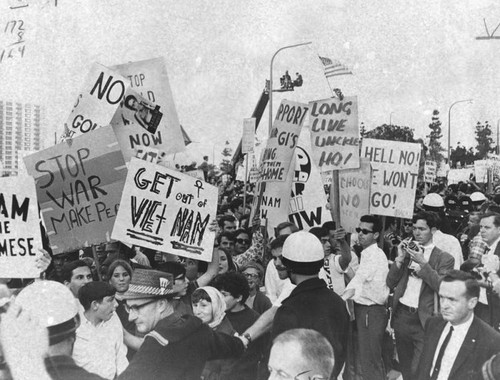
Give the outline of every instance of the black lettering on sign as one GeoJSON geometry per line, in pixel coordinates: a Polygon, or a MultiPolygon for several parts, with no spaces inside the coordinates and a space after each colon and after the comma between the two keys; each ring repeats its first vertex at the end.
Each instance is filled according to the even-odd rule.
{"type": "Polygon", "coordinates": [[[173,185],[176,181],[177,183],[181,179],[170,175],[166,173],[159,172],[155,172],[154,179],[152,180],[143,178],[143,174],[146,172],[146,168],[139,168],[134,177],[134,182],[138,189],[145,190],[149,189],[148,188],[150,184],[151,186],[149,191],[156,194],[160,194],[160,190],[158,189],[158,185],[165,185],[166,189],[165,198],[169,198],[171,194],[173,185]],[[168,179],[167,183],[161,181],[164,179],[168,179]]]}
{"type": "Polygon", "coordinates": [[[204,233],[210,218],[209,213],[202,221],[202,217],[199,212],[192,210],[181,208],[178,210],[174,224],[170,233],[170,237],[176,236],[180,237],[180,242],[191,245],[195,244],[200,247],[204,233]]]}
{"type": "Polygon", "coordinates": [[[12,194],[10,205],[10,209],[7,204],[3,193],[0,193],[0,214],[4,216],[5,218],[9,218],[13,220],[18,216],[22,218],[23,222],[26,222],[28,216],[29,204],[30,201],[29,198],[25,198],[21,205],[19,202],[16,195],[12,194]]]}
{"type": "Polygon", "coordinates": [[[7,239],[0,240],[0,257],[7,256],[15,257],[18,256],[35,256],[36,254],[33,250],[33,242],[34,238],[13,238],[7,239]]]}
{"type": "Polygon", "coordinates": [[[137,146],[142,146],[140,145],[147,146],[154,145],[154,146],[162,144],[162,139],[161,132],[157,130],[157,133],[153,135],[149,133],[138,134],[129,136],[130,145],[131,149],[133,149],[137,146]]]}
{"type": "Polygon", "coordinates": [[[91,91],[90,90],[90,95],[93,95],[97,88],[97,96],[99,100],[102,100],[103,96],[106,95],[106,101],[110,104],[114,105],[120,102],[125,92],[125,84],[120,80],[115,80],[113,83],[113,75],[109,76],[104,86],[103,87],[104,76],[104,72],[101,72],[98,78],[91,91]],[[116,85],[117,90],[112,92],[116,85]]]}

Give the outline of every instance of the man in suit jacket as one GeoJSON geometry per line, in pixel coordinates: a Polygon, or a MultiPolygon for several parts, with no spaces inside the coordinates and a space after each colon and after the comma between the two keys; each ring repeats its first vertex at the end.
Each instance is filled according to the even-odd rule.
{"type": "Polygon", "coordinates": [[[407,242],[403,241],[398,247],[398,255],[394,262],[391,266],[387,278],[387,285],[394,290],[392,323],[395,331],[396,344],[402,375],[405,380],[412,379],[417,367],[423,347],[424,333],[424,327],[427,320],[437,309],[437,294],[440,280],[448,270],[453,269],[454,261],[451,255],[435,247],[432,241],[432,237],[439,223],[439,216],[432,212],[421,212],[413,217],[414,228],[413,233],[418,247],[410,248],[407,242]]]}
{"type": "Polygon", "coordinates": [[[500,334],[474,315],[474,308],[478,302],[479,292],[479,284],[471,275],[461,271],[452,270],[442,280],[439,290],[442,317],[432,317],[426,322],[424,350],[418,368],[418,380],[433,380],[452,379],[457,380],[482,379],[481,370],[483,363],[500,350],[500,334]]]}

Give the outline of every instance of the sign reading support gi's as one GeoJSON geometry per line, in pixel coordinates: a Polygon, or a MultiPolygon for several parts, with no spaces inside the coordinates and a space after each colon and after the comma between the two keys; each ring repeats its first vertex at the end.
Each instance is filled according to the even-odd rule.
{"type": "Polygon", "coordinates": [[[53,252],[57,254],[105,242],[111,233],[118,208],[127,170],[117,141],[111,127],[107,126],[73,139],[71,144],[64,142],[29,156],[24,159],[29,174],[35,178],[39,203],[53,252]]]}
{"type": "Polygon", "coordinates": [[[358,113],[357,97],[346,97],[342,100],[335,98],[331,98],[324,100],[314,101],[310,103],[311,135],[311,143],[314,161],[321,171],[337,170],[355,168],[359,168],[359,145],[360,141],[359,136],[358,113]]]}
{"type": "Polygon", "coordinates": [[[0,278],[34,278],[39,276],[40,271],[36,266],[36,249],[42,247],[35,183],[32,177],[26,176],[0,178],[0,278]]]}
{"type": "Polygon", "coordinates": [[[406,218],[412,218],[419,167],[421,148],[420,144],[372,139],[363,139],[361,156],[369,159],[372,167],[372,177],[370,201],[370,213],[378,215],[392,216],[406,218]]]}
{"type": "Polygon", "coordinates": [[[274,121],[271,133],[261,159],[261,180],[265,182],[269,182],[273,181],[282,182],[286,181],[291,162],[299,137],[303,122],[308,110],[308,106],[304,104],[283,100],[280,105],[274,121]]]}
{"type": "Polygon", "coordinates": [[[112,234],[112,238],[128,243],[160,251],[204,261],[211,261],[215,233],[209,230],[209,226],[216,216],[218,189],[200,180],[168,168],[132,158],[129,165],[129,170],[116,222],[112,234]]]}

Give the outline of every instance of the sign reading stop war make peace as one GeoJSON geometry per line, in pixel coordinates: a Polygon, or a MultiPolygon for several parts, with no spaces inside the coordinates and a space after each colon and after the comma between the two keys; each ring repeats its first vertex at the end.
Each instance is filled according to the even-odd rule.
{"type": "Polygon", "coordinates": [[[104,66],[94,62],[89,73],[86,78],[84,86],[66,122],[69,130],[69,137],[75,137],[99,128],[106,125],[109,125],[125,93],[129,86],[129,81],[124,77],[104,66]]]}
{"type": "Polygon", "coordinates": [[[162,57],[114,66],[111,68],[125,77],[128,85],[135,91],[159,107],[163,114],[155,133],[151,134],[134,123],[129,124],[113,119],[113,126],[125,159],[128,163],[130,158],[136,156],[135,151],[145,146],[153,147],[167,154],[180,152],[185,150],[185,146],[176,109],[171,90],[164,60],[162,57]]]}
{"type": "Polygon", "coordinates": [[[285,181],[291,165],[291,161],[298,141],[303,122],[309,108],[307,105],[300,103],[283,100],[280,105],[276,115],[267,145],[262,155],[261,162],[261,181],[268,182],[276,181],[281,182],[285,181]]]}
{"type": "Polygon", "coordinates": [[[129,169],[118,215],[112,234],[112,238],[128,243],[160,251],[204,261],[211,261],[215,234],[209,230],[209,226],[216,216],[218,189],[200,180],[168,168],[132,158],[129,165],[129,169]]]}
{"type": "Polygon", "coordinates": [[[355,168],[359,168],[359,134],[357,97],[346,97],[342,100],[336,98],[332,98],[310,102],[311,141],[313,156],[315,162],[322,172],[330,170],[337,170],[355,168]]]}
{"type": "Polygon", "coordinates": [[[42,248],[35,183],[32,177],[26,176],[0,178],[0,278],[33,278],[39,276],[40,271],[36,266],[36,249],[42,248]]]}
{"type": "Polygon", "coordinates": [[[57,254],[104,242],[109,238],[118,209],[127,171],[122,154],[111,127],[107,126],[73,139],[71,144],[64,142],[29,156],[24,159],[29,174],[35,178],[39,203],[53,252],[57,254]]]}
{"type": "Polygon", "coordinates": [[[413,214],[413,207],[417,182],[421,149],[420,144],[371,139],[363,139],[361,156],[369,159],[372,167],[372,177],[370,201],[370,213],[380,215],[392,216],[406,218],[412,218],[413,214]]]}

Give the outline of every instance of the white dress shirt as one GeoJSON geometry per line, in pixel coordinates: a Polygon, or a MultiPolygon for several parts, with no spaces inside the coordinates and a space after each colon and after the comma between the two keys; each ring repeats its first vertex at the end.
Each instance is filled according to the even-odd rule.
{"type": "MultiPolygon", "coordinates": [[[[437,380],[447,380],[457,356],[461,348],[470,327],[473,321],[474,315],[473,313],[468,320],[462,324],[453,326],[453,332],[443,355],[440,369],[437,380]]],[[[436,348],[430,374],[432,377],[432,373],[443,342],[448,334],[451,325],[448,321],[444,328],[436,348]]]]}
{"type": "MultiPolygon", "coordinates": [[[[498,239],[493,242],[491,246],[488,246],[489,249],[483,253],[483,256],[487,256],[494,255],[495,249],[496,251],[497,246],[500,241],[500,236],[498,239]]],[[[486,289],[483,287],[480,288],[480,293],[479,302],[485,305],[489,305],[488,304],[486,289]]]]}
{"type": "Polygon", "coordinates": [[[268,263],[265,275],[265,293],[273,304],[279,297],[281,293],[286,286],[291,285],[290,279],[283,279],[285,280],[280,279],[278,272],[274,264],[274,259],[268,263]]]}
{"type": "MultiPolygon", "coordinates": [[[[328,259],[328,263],[330,271],[330,276],[334,292],[338,294],[338,295],[342,295],[346,287],[344,274],[348,273],[352,278],[359,266],[359,261],[356,254],[353,251],[351,254],[351,260],[346,270],[343,270],[340,265],[340,261],[341,255],[337,254],[333,254],[329,255],[328,259]]],[[[319,273],[319,278],[324,280],[328,284],[329,279],[325,269],[322,267],[319,273]]]]}
{"type": "Polygon", "coordinates": [[[389,289],[386,284],[387,275],[389,271],[387,258],[383,250],[378,247],[375,243],[361,251],[361,257],[360,264],[351,282],[346,286],[346,290],[351,289],[356,290],[352,298],[354,302],[364,305],[384,305],[387,300],[389,293],[389,289]]]}
{"type": "Polygon", "coordinates": [[[123,340],[123,327],[115,311],[109,321],[102,322],[95,326],[86,318],[84,314],[80,314],[81,323],[76,332],[76,338],[73,351],[73,358],[76,364],[81,367],[106,379],[113,379],[126,369],[128,365],[128,361],[126,357],[127,349],[123,340]]]}
{"type": "MultiPolygon", "coordinates": [[[[407,284],[405,292],[399,301],[403,304],[410,307],[417,308],[420,296],[420,292],[422,285],[423,281],[421,278],[409,275],[407,284]]],[[[429,261],[433,248],[436,246],[432,243],[424,247],[424,257],[427,262],[429,261]]],[[[420,269],[420,265],[412,261],[410,268],[416,270],[417,274],[420,269]]]]}

